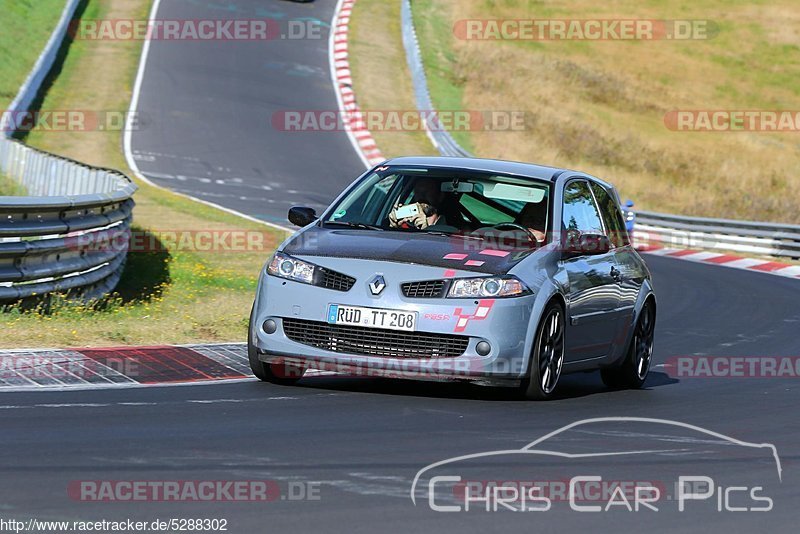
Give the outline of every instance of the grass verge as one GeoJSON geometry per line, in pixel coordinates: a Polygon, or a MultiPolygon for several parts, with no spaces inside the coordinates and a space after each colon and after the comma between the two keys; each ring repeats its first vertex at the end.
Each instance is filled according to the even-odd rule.
{"type": "MultiPolygon", "coordinates": [[[[400,3],[381,0],[358,0],[352,12],[349,37],[349,60],[354,82],[354,91],[362,110],[389,111],[417,111],[402,41],[400,18],[400,3]],[[380,26],[376,27],[375,20],[381,20],[380,26]]],[[[407,155],[432,155],[437,154],[424,131],[382,131],[373,129],[371,133],[386,158],[407,155]]]]}
{"type": "MultiPolygon", "coordinates": [[[[164,247],[154,251],[131,253],[121,282],[114,295],[93,306],[57,301],[51,306],[30,310],[15,307],[0,315],[0,347],[149,345],[154,344],[233,341],[245,341],[249,313],[259,272],[266,259],[282,237],[282,233],[140,182],[134,213],[135,231],[149,239],[159,240],[164,247]],[[243,252],[198,252],[184,243],[167,241],[168,232],[179,231],[195,232],[203,230],[244,232],[261,238],[260,250],[243,252]]],[[[141,41],[81,41],[72,43],[60,74],[51,87],[42,104],[42,109],[77,110],[127,110],[141,50],[141,41]]],[[[121,132],[57,132],[33,130],[26,139],[30,145],[89,163],[128,171],[121,148],[121,132]]],[[[94,19],[140,19],[148,17],[150,0],[90,0],[83,17],[94,19]]]]}
{"type": "Polygon", "coordinates": [[[60,17],[65,4],[65,0],[0,0],[0,110],[5,110],[14,98],[47,42],[60,17]]]}
{"type": "Polygon", "coordinates": [[[22,185],[15,181],[0,173],[0,196],[22,196],[26,195],[26,190],[22,185]]]}

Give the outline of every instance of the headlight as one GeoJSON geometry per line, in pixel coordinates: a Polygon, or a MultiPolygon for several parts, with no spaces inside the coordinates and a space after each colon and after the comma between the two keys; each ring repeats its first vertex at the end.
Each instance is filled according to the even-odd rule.
{"type": "Polygon", "coordinates": [[[313,283],[313,277],[315,269],[314,265],[292,257],[277,251],[267,267],[267,272],[271,275],[310,284],[313,283]]]}
{"type": "Polygon", "coordinates": [[[481,278],[467,278],[455,279],[451,285],[448,294],[448,298],[480,298],[509,297],[521,295],[531,292],[520,280],[514,277],[483,277],[481,278]]]}

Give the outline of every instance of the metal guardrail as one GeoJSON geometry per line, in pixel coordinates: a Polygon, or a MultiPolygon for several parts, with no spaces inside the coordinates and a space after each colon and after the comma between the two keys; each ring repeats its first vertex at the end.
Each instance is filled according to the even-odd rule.
{"type": "Polygon", "coordinates": [[[470,157],[470,153],[459,145],[446,129],[442,125],[435,115],[435,109],[432,102],[429,91],[416,32],[413,22],[410,0],[403,0],[401,6],[401,18],[402,38],[407,57],[407,61],[411,74],[417,108],[422,112],[426,131],[433,144],[442,155],[470,157]]]}
{"type": "Polygon", "coordinates": [[[691,248],[724,250],[789,258],[800,258],[800,225],[794,225],[724,219],[705,218],[639,211],[636,214],[636,222],[634,232],[634,238],[637,243],[656,244],[662,246],[676,248],[691,248]]]}
{"type": "MultiPolygon", "coordinates": [[[[800,259],[800,226],[769,223],[694,217],[637,211],[634,238],[639,243],[679,248],[694,248],[725,250],[800,259]]],[[[434,111],[429,91],[417,35],[414,27],[411,0],[402,0],[401,11],[402,38],[412,79],[418,111],[425,113],[434,111]]],[[[472,157],[470,153],[458,144],[439,122],[425,123],[428,135],[441,155],[472,157]]]]}
{"type": "Polygon", "coordinates": [[[0,196],[0,302],[8,302],[53,292],[64,292],[85,300],[97,298],[113,289],[120,277],[128,251],[128,236],[134,203],[132,196],[137,187],[128,177],[117,171],[88,166],[81,163],[33,149],[16,141],[0,138],[0,172],[18,183],[34,196],[0,196]],[[113,246],[101,246],[109,243],[108,235],[114,232],[113,246]]]}
{"type": "Polygon", "coordinates": [[[9,120],[13,115],[29,110],[54,63],[80,0],[66,0],[60,19],[39,58],[6,113],[0,115],[0,173],[22,186],[29,196],[0,196],[0,302],[9,302],[54,292],[64,293],[85,300],[95,299],[112,290],[119,280],[126,261],[134,201],[132,197],[137,187],[128,177],[117,171],[89,166],[82,163],[34,149],[10,138],[13,132],[9,120]]]}

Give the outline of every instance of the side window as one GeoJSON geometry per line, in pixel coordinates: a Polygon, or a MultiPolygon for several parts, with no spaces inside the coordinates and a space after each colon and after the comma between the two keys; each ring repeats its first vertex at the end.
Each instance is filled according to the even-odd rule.
{"type": "Polygon", "coordinates": [[[601,214],[608,230],[610,240],[613,247],[621,247],[629,244],[629,238],[622,215],[618,206],[611,195],[599,184],[592,183],[591,188],[594,193],[600,209],[601,214]]]}
{"type": "Polygon", "coordinates": [[[587,233],[600,234],[604,233],[602,222],[589,187],[585,181],[573,181],[568,184],[564,191],[563,219],[562,220],[564,229],[569,230],[577,230],[583,233],[587,233]]]}

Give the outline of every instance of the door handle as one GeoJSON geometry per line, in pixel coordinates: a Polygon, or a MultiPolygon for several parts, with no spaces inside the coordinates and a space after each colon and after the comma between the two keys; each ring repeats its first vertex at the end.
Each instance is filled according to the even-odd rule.
{"type": "Polygon", "coordinates": [[[622,280],[622,272],[615,267],[613,266],[612,265],[610,273],[612,278],[617,282],[621,282],[622,280]]]}

